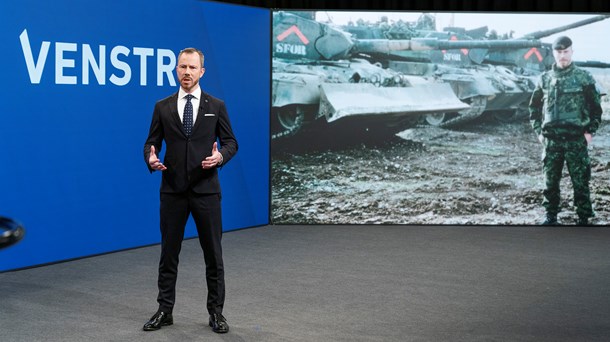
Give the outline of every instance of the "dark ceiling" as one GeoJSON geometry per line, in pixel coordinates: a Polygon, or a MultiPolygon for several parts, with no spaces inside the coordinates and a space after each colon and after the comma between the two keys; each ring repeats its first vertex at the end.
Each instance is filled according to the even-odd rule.
{"type": "Polygon", "coordinates": [[[561,1],[553,0],[428,0],[336,0],[332,1],[312,0],[222,0],[222,2],[274,9],[323,9],[386,10],[442,11],[512,11],[535,12],[587,12],[610,12],[610,1],[604,0],[565,0],[561,1]]]}

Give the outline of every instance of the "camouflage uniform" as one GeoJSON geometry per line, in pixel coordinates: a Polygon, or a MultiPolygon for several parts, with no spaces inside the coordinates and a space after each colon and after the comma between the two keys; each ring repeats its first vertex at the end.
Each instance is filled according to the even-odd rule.
{"type": "Polygon", "coordinates": [[[543,169],[545,177],[545,185],[543,205],[546,209],[547,215],[556,216],[559,211],[560,195],[560,183],[564,161],[567,165],[574,191],[574,203],[579,218],[586,219],[594,215],[590,198],[589,182],[591,175],[591,169],[586,140],[584,136],[585,132],[594,134],[600,126],[602,110],[600,103],[600,95],[596,89],[594,80],[590,73],[577,67],[573,63],[567,67],[562,69],[553,64],[553,69],[542,74],[532,95],[529,106],[531,124],[537,135],[542,135],[544,139],[543,169]]]}

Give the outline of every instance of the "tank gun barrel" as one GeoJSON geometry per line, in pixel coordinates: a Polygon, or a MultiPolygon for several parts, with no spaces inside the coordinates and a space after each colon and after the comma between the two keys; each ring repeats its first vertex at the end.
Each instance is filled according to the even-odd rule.
{"type": "Polygon", "coordinates": [[[363,39],[354,41],[354,47],[352,51],[362,53],[387,53],[393,51],[416,51],[439,50],[464,49],[513,49],[518,48],[541,47],[541,41],[534,39],[506,40],[469,40],[457,41],[441,40],[434,38],[415,38],[408,40],[363,39]]]}
{"type": "Polygon", "coordinates": [[[520,39],[538,39],[542,38],[564,31],[586,25],[600,21],[610,18],[610,15],[600,15],[593,17],[589,18],[570,24],[561,26],[551,29],[538,31],[527,34],[520,39]]]}
{"type": "Polygon", "coordinates": [[[599,61],[574,61],[574,64],[580,67],[602,68],[610,68],[610,63],[607,63],[599,61]]]}

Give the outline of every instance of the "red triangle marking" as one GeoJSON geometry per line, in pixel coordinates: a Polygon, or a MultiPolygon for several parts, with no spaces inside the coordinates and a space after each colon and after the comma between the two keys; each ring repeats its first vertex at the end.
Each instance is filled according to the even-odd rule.
{"type": "Polygon", "coordinates": [[[543,58],[541,54],[536,47],[532,47],[524,56],[524,60],[525,58],[526,60],[530,58],[532,54],[535,54],[539,62],[540,62],[544,59],[543,58]]]}
{"type": "Polygon", "coordinates": [[[288,37],[292,33],[296,34],[303,43],[303,44],[308,45],[309,41],[296,25],[293,25],[285,31],[279,35],[277,37],[278,41],[281,41],[288,37]]]}

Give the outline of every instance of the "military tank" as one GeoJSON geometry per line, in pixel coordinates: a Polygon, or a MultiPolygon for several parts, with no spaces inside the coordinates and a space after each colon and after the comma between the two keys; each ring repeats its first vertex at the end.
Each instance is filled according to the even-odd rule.
{"type": "Polygon", "coordinates": [[[494,32],[490,33],[486,26],[469,30],[457,27],[448,27],[438,32],[432,15],[424,13],[416,22],[408,22],[400,21],[390,24],[382,18],[379,23],[371,24],[361,22],[344,26],[341,28],[358,39],[379,39],[383,38],[392,40],[405,39],[433,38],[451,41],[474,41],[481,40],[497,42],[496,47],[486,49],[478,48],[447,49],[424,51],[411,51],[403,50],[386,53],[369,53],[364,56],[367,60],[407,75],[412,75],[450,84],[456,96],[462,101],[471,104],[469,108],[456,112],[434,113],[424,116],[428,124],[446,127],[470,121],[488,112],[501,121],[512,121],[527,116],[526,104],[534,88],[536,79],[539,74],[550,67],[554,61],[550,44],[526,47],[516,47],[512,45],[514,41],[529,40],[537,40],[564,31],[606,19],[608,15],[597,16],[548,30],[533,32],[515,40],[510,34],[501,36],[494,32]]]}
{"type": "Polygon", "coordinates": [[[541,42],[534,39],[516,40],[507,43],[487,40],[455,41],[432,38],[421,38],[393,40],[385,39],[353,39],[350,34],[342,30],[306,17],[284,12],[273,12],[272,106],[271,133],[273,139],[294,135],[312,122],[322,121],[328,123],[339,121],[349,121],[383,123],[399,131],[401,126],[413,122],[422,115],[462,111],[478,106],[477,102],[469,104],[460,100],[450,83],[411,72],[406,73],[394,68],[384,68],[381,63],[372,63],[364,57],[376,54],[387,54],[394,51],[436,51],[462,49],[486,50],[492,48],[523,48],[540,46],[541,42]]]}

